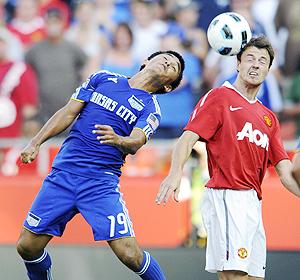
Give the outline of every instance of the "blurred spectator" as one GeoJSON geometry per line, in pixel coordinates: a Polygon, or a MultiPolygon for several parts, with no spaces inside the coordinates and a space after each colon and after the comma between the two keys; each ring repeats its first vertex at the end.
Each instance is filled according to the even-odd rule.
{"type": "Polygon", "coordinates": [[[6,44],[8,45],[7,50],[7,58],[14,61],[23,60],[24,56],[24,51],[23,46],[20,40],[11,32],[5,27],[0,25],[0,33],[5,33],[6,39],[6,44]]]}
{"type": "MultiPolygon", "coordinates": [[[[219,14],[230,11],[230,0],[199,0],[197,1],[201,8],[201,16],[198,21],[198,26],[204,30],[206,31],[212,19],[219,14]]],[[[185,0],[180,0],[183,1],[185,0]]]]}
{"type": "Polygon", "coordinates": [[[125,23],[122,23],[117,26],[112,43],[112,47],[105,57],[105,58],[100,68],[113,72],[122,74],[126,76],[130,77],[139,70],[140,66],[140,62],[135,58],[135,54],[133,54],[132,49],[133,37],[132,32],[129,26],[125,23]]]}
{"type": "Polygon", "coordinates": [[[66,39],[76,44],[85,52],[88,57],[88,65],[86,68],[86,73],[84,73],[84,77],[88,77],[92,72],[96,71],[99,67],[100,62],[106,54],[109,47],[109,43],[107,39],[99,29],[98,24],[96,18],[96,7],[95,2],[91,1],[82,1],[77,4],[75,8],[74,18],[72,24],[67,31],[65,35],[66,39]]]}
{"type": "Polygon", "coordinates": [[[176,21],[170,24],[169,31],[179,35],[184,45],[194,54],[202,61],[203,61],[207,54],[208,49],[208,45],[206,37],[206,33],[204,30],[197,27],[197,22],[200,15],[200,7],[198,2],[190,0],[185,1],[178,1],[177,4],[174,8],[174,13],[176,21]]]}
{"type": "Polygon", "coordinates": [[[34,72],[29,66],[22,62],[13,62],[8,57],[8,46],[9,38],[6,32],[0,32],[0,100],[1,98],[0,107],[1,105],[0,114],[0,138],[6,137],[7,138],[19,137],[23,135],[23,125],[26,125],[26,121],[33,118],[37,112],[37,106],[38,90],[36,77],[34,72]]]}
{"type": "Polygon", "coordinates": [[[276,28],[274,20],[279,2],[279,0],[254,0],[252,7],[252,13],[255,19],[262,24],[263,27],[265,31],[266,35],[272,44],[274,50],[278,50],[278,38],[276,30],[276,28]]]}
{"type": "Polygon", "coordinates": [[[57,9],[62,13],[65,27],[66,27],[69,25],[71,18],[71,13],[70,8],[64,1],[60,0],[39,0],[39,11],[40,15],[44,18],[47,13],[48,10],[53,9],[57,9]]]}
{"type": "MultiPolygon", "coordinates": [[[[15,63],[8,58],[9,39],[10,40],[8,33],[1,31],[0,32],[0,139],[11,138],[17,138],[23,136],[30,137],[39,130],[39,125],[35,118],[37,111],[37,104],[38,92],[36,76],[32,70],[24,63],[19,61],[15,63]]],[[[7,149],[3,150],[0,145],[0,173],[7,175],[13,175],[17,172],[16,161],[19,155],[19,150],[16,148],[7,149]]]]}
{"type": "MultiPolygon", "coordinates": [[[[205,186],[209,178],[209,174],[207,161],[206,144],[203,142],[198,141],[194,146],[191,155],[190,162],[192,170],[191,171],[191,185],[192,189],[191,206],[191,221],[196,231],[196,241],[195,239],[196,246],[201,248],[205,247],[207,240],[207,234],[204,225],[201,210],[202,203],[205,186]]],[[[191,242],[194,242],[193,238],[194,237],[190,236],[185,245],[192,246],[191,242]]]]}
{"type": "Polygon", "coordinates": [[[32,44],[42,40],[45,36],[44,26],[44,22],[43,18],[38,15],[38,4],[37,0],[19,0],[16,7],[15,14],[12,20],[8,25],[9,30],[17,36],[26,48],[30,47],[32,44]]]}
{"type": "Polygon", "coordinates": [[[156,138],[178,138],[182,133],[182,129],[187,123],[190,114],[199,98],[199,96],[197,96],[201,80],[201,67],[197,57],[188,51],[184,50],[179,37],[172,34],[168,34],[162,37],[160,49],[165,50],[172,49],[182,54],[186,65],[181,85],[169,95],[156,95],[159,102],[162,114],[161,124],[154,136],[156,138]]]}
{"type": "Polygon", "coordinates": [[[280,0],[275,18],[275,22],[277,30],[281,28],[286,28],[288,31],[288,36],[285,49],[285,60],[283,66],[283,73],[287,76],[291,77],[296,73],[298,65],[300,61],[300,22],[299,18],[300,12],[300,0],[280,0]]]}
{"type": "Polygon", "coordinates": [[[38,77],[40,92],[40,109],[39,113],[42,124],[44,124],[53,114],[55,112],[64,105],[79,84],[82,80],[81,73],[85,64],[87,57],[83,51],[75,44],[67,41],[63,38],[64,32],[64,16],[59,9],[49,9],[45,17],[45,24],[47,36],[46,38],[29,49],[25,57],[27,63],[31,65],[36,72],[38,77]]]}
{"type": "Polygon", "coordinates": [[[158,50],[160,42],[160,37],[167,32],[167,24],[160,20],[155,18],[155,11],[157,3],[157,0],[133,0],[131,6],[132,11],[133,19],[131,26],[133,33],[134,41],[133,48],[133,52],[139,61],[141,61],[150,54],[158,50]]]}
{"type": "Polygon", "coordinates": [[[300,136],[300,72],[299,69],[297,73],[292,80],[292,83],[290,88],[286,96],[284,109],[282,115],[283,122],[283,126],[285,130],[285,134],[284,136],[286,140],[290,140],[300,136]]]}
{"type": "Polygon", "coordinates": [[[99,0],[95,0],[96,6],[96,20],[99,27],[102,32],[109,38],[111,38],[117,24],[123,22],[129,22],[131,16],[129,8],[129,3],[125,3],[127,2],[125,1],[99,0]]]}

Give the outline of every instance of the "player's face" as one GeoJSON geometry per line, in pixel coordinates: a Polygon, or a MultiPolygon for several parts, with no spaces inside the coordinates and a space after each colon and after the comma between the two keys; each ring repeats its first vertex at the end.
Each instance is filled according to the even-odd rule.
{"type": "Polygon", "coordinates": [[[241,57],[241,61],[238,61],[237,69],[239,72],[239,77],[245,82],[251,85],[256,86],[260,85],[264,80],[269,71],[270,57],[266,49],[259,49],[255,47],[249,47],[244,52],[241,57]]]}
{"type": "Polygon", "coordinates": [[[181,70],[180,63],[178,59],[178,58],[171,54],[160,54],[156,56],[149,61],[147,61],[145,69],[150,70],[151,70],[151,75],[153,75],[154,80],[163,86],[171,83],[178,78],[179,75],[181,70]]]}

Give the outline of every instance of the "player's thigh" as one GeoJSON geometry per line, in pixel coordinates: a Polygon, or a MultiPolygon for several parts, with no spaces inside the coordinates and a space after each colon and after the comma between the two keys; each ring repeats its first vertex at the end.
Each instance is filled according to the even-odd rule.
{"type": "Polygon", "coordinates": [[[253,246],[251,256],[251,260],[249,272],[248,274],[253,277],[255,277],[251,279],[264,279],[265,275],[266,267],[266,239],[265,232],[263,224],[261,206],[261,202],[259,208],[259,225],[256,231],[255,235],[253,239],[252,246],[253,246]]]}
{"type": "Polygon", "coordinates": [[[118,180],[112,176],[110,177],[105,177],[100,180],[91,180],[82,188],[82,192],[77,196],[77,206],[79,211],[92,228],[95,240],[111,240],[125,237],[134,236],[134,232],[127,208],[123,199],[122,194],[119,189],[118,180]]]}
{"type": "MultiPolygon", "coordinates": [[[[204,200],[202,205],[204,221],[208,235],[208,239],[206,257],[206,270],[210,272],[225,271],[242,271],[246,273],[250,272],[251,261],[251,257],[253,242],[259,222],[258,215],[258,209],[259,203],[255,191],[244,191],[222,190],[206,189],[204,200]]],[[[262,276],[256,274],[252,276],[262,276]]],[[[263,267],[264,263],[260,265],[263,267]]]]}
{"type": "Polygon", "coordinates": [[[72,219],[74,215],[78,213],[75,204],[74,194],[75,192],[76,184],[81,184],[73,178],[76,176],[62,170],[53,169],[49,175],[45,179],[42,186],[33,203],[24,222],[24,227],[37,234],[47,234],[57,236],[61,236],[68,221],[72,219]]]}
{"type": "Polygon", "coordinates": [[[230,270],[226,271],[218,272],[218,276],[219,280],[247,280],[249,279],[247,274],[245,272],[239,271],[231,271],[230,270]]]}
{"type": "Polygon", "coordinates": [[[258,277],[249,276],[249,280],[264,280],[264,278],[258,277]]]}
{"type": "Polygon", "coordinates": [[[20,254],[25,257],[26,256],[30,257],[31,256],[35,256],[44,249],[49,242],[52,238],[52,236],[44,234],[36,234],[30,231],[25,228],[23,228],[20,234],[17,244],[17,249],[20,254]]]}

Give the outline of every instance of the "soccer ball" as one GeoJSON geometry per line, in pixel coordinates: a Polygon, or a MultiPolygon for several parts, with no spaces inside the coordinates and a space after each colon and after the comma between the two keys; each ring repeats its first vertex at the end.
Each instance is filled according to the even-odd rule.
{"type": "Polygon", "coordinates": [[[252,36],[251,30],[248,23],[243,16],[237,13],[230,12],[226,13],[223,13],[215,17],[211,22],[209,26],[207,31],[207,35],[208,41],[211,47],[217,52],[222,55],[231,56],[238,54],[243,46],[248,43],[252,36]]]}

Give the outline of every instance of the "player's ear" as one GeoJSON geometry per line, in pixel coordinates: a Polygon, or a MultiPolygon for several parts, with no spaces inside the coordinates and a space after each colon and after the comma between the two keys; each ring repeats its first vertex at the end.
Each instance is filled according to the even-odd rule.
{"type": "Polygon", "coordinates": [[[238,73],[241,71],[239,70],[241,62],[238,60],[237,61],[237,68],[236,68],[238,73]]]}
{"type": "Polygon", "coordinates": [[[170,85],[165,85],[164,88],[165,92],[169,92],[172,91],[172,86],[170,85]]]}
{"type": "Polygon", "coordinates": [[[141,70],[145,68],[145,67],[149,62],[149,60],[145,60],[142,62],[141,69],[141,70]]]}

